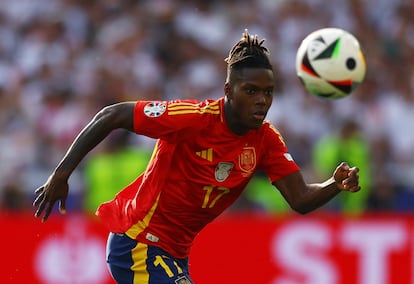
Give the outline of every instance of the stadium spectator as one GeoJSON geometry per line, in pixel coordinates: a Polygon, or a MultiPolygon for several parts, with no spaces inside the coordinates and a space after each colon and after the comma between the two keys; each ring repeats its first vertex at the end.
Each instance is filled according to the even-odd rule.
{"type": "Polygon", "coordinates": [[[136,177],[144,171],[151,157],[151,152],[145,147],[133,147],[130,141],[128,132],[119,132],[114,134],[102,144],[103,147],[96,153],[85,161],[83,170],[86,190],[84,196],[84,204],[83,209],[87,212],[94,213],[101,203],[111,200],[119,190],[133,181],[136,177]]]}
{"type": "Polygon", "coordinates": [[[314,144],[313,153],[313,163],[316,175],[322,178],[329,176],[329,168],[341,161],[346,157],[350,165],[357,165],[360,169],[359,179],[361,187],[364,189],[359,195],[346,196],[342,195],[337,197],[334,201],[328,204],[329,208],[339,211],[352,214],[360,214],[366,211],[367,205],[367,197],[371,194],[372,180],[372,174],[371,155],[367,139],[360,130],[360,125],[355,121],[350,119],[338,122],[338,132],[328,133],[314,144]]]}

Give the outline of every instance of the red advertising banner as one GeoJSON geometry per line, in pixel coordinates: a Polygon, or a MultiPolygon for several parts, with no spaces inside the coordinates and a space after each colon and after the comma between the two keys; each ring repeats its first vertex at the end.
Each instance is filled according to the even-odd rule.
{"type": "MultiPolygon", "coordinates": [[[[413,284],[414,232],[414,216],[393,214],[365,216],[357,218],[349,218],[339,215],[312,214],[305,216],[291,215],[282,217],[255,215],[238,215],[228,214],[221,217],[206,227],[196,240],[190,258],[190,266],[191,276],[197,284],[251,283],[292,284],[343,284],[347,283],[364,284],[413,284]]],[[[105,251],[107,232],[103,225],[92,216],[69,213],[65,216],[53,215],[46,224],[28,215],[14,215],[2,213],[0,217],[0,225],[3,231],[0,247],[2,254],[0,283],[83,284],[100,284],[113,283],[109,275],[105,261],[105,251]]]]}
{"type": "Polygon", "coordinates": [[[0,247],[3,260],[1,266],[0,283],[62,284],[105,283],[114,283],[109,276],[105,260],[105,251],[107,231],[95,218],[82,215],[70,214],[66,216],[51,216],[47,222],[43,223],[29,215],[0,215],[0,226],[3,231],[0,247]]]}
{"type": "Polygon", "coordinates": [[[367,216],[360,218],[348,218],[338,215],[321,215],[311,214],[306,217],[294,215],[284,218],[257,216],[226,216],[209,225],[198,238],[194,248],[191,269],[193,278],[198,280],[197,284],[218,283],[262,283],[283,284],[287,283],[314,284],[396,284],[413,284],[414,217],[401,215],[367,216]]]}

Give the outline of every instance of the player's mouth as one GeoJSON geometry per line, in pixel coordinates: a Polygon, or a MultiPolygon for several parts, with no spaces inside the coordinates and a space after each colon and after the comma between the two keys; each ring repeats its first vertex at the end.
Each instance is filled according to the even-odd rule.
{"type": "Polygon", "coordinates": [[[253,117],[255,120],[262,121],[264,120],[266,116],[266,112],[262,111],[257,111],[253,113],[253,117]]]}

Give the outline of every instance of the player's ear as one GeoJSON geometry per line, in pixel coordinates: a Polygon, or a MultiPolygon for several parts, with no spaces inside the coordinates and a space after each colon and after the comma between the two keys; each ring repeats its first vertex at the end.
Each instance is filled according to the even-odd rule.
{"type": "Polygon", "coordinates": [[[229,82],[226,82],[224,86],[224,92],[225,96],[229,99],[232,99],[232,90],[231,86],[229,82]]]}

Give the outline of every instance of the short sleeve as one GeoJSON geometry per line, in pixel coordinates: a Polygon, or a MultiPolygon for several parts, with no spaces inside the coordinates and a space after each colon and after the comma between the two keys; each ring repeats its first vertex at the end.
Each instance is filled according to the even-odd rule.
{"type": "Polygon", "coordinates": [[[261,152],[260,168],[265,172],[269,179],[272,183],[277,180],[286,176],[296,171],[299,171],[300,169],[289,152],[287,147],[282,136],[279,132],[274,126],[269,123],[266,123],[266,128],[264,134],[261,152]]]}

